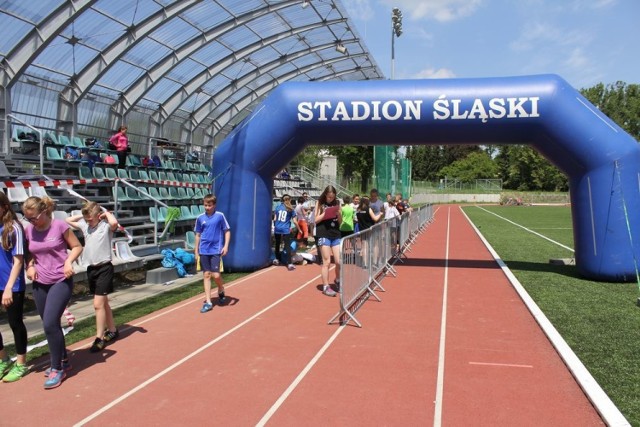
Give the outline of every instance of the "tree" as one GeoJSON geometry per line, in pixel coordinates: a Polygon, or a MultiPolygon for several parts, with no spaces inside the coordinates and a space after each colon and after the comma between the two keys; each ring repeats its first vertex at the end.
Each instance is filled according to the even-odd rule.
{"type": "Polygon", "coordinates": [[[475,151],[468,154],[464,159],[460,159],[443,168],[439,172],[439,176],[455,178],[463,182],[468,183],[473,182],[477,179],[493,179],[497,177],[499,169],[497,165],[489,155],[483,151],[475,151]]]}
{"type": "Polygon", "coordinates": [[[473,145],[442,145],[436,146],[428,145],[426,146],[418,146],[412,147],[408,156],[412,163],[412,180],[419,180],[436,181],[440,176],[440,170],[444,167],[458,160],[463,159],[470,153],[480,151],[480,147],[473,145]]]}
{"type": "Polygon", "coordinates": [[[339,170],[342,172],[342,176],[348,179],[352,178],[356,178],[360,179],[361,186],[361,191],[367,191],[368,180],[373,174],[373,146],[331,146],[326,148],[329,153],[336,156],[338,163],[339,170]]]}
{"type": "Polygon", "coordinates": [[[499,169],[499,174],[503,181],[503,187],[510,189],[522,191],[568,191],[568,182],[566,176],[558,169],[531,147],[520,145],[502,146],[495,160],[499,169]]]}
{"type": "Polygon", "coordinates": [[[582,95],[584,96],[604,113],[638,141],[640,141],[640,85],[636,84],[629,84],[619,81],[614,84],[605,85],[600,83],[591,88],[581,90],[582,95]]]}
{"type": "Polygon", "coordinates": [[[292,161],[291,164],[298,167],[303,167],[313,171],[319,170],[322,159],[321,151],[326,150],[326,147],[319,146],[315,145],[305,147],[292,161]]]}

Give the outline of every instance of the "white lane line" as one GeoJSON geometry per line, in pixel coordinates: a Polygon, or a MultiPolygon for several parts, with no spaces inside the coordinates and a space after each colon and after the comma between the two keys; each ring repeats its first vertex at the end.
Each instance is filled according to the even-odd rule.
{"type": "Polygon", "coordinates": [[[167,374],[178,367],[182,365],[202,352],[255,319],[312,283],[318,280],[320,276],[318,275],[265,308],[261,310],[225,332],[201,347],[171,365],[157,374],[145,381],[88,416],[77,423],[73,426],[82,426],[96,418],[113,407],[167,374]]]}
{"type": "Polygon", "coordinates": [[[501,268],[503,272],[555,349],[590,401],[608,426],[627,427],[631,425],[597,382],[546,316],[497,253],[464,211],[462,211],[467,220],[501,268]]]}
{"type": "MultiPolygon", "coordinates": [[[[125,332],[128,330],[161,317],[165,315],[189,305],[202,298],[202,294],[190,298],[181,304],[144,320],[121,329],[120,332],[125,332]]],[[[255,273],[246,276],[235,281],[228,285],[225,285],[225,289],[233,287],[267,272],[276,267],[272,266],[255,273]]],[[[88,342],[71,348],[68,350],[71,352],[77,351],[90,346],[92,342],[88,342]]],[[[49,360],[43,360],[42,362],[32,365],[31,368],[37,370],[49,364],[49,360]]],[[[47,344],[45,339],[42,343],[47,344]]],[[[73,329],[74,328],[70,328],[69,331],[73,329]]]]}
{"type": "Polygon", "coordinates": [[[434,420],[434,427],[440,427],[442,423],[443,389],[444,385],[445,350],[446,332],[447,310],[448,280],[449,248],[450,238],[450,208],[448,208],[445,257],[444,278],[443,294],[439,350],[436,394],[434,420]]]}
{"type": "Polygon", "coordinates": [[[346,323],[339,327],[318,352],[305,367],[289,386],[266,413],[256,425],[257,427],[261,427],[265,425],[304,378],[339,335],[344,330],[346,323]]]}
{"type": "Polygon", "coordinates": [[[572,252],[575,252],[573,248],[564,245],[545,236],[508,219],[486,209],[480,206],[476,206],[476,207],[499,218],[508,222],[527,231],[544,239],[559,246],[568,250],[572,252]]]}
{"type": "Polygon", "coordinates": [[[504,363],[479,362],[478,362],[467,362],[471,365],[491,366],[502,367],[506,367],[525,368],[533,368],[533,365],[510,364],[504,363]]]}

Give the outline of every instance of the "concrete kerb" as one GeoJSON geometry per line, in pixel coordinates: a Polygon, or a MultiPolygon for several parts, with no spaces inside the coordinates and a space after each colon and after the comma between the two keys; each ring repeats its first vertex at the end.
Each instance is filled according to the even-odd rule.
{"type": "MultiPolygon", "coordinates": [[[[110,306],[114,309],[126,306],[130,304],[156,295],[165,292],[186,286],[202,280],[202,272],[182,278],[179,278],[174,281],[160,284],[153,284],[147,283],[119,288],[109,295],[110,306]]],[[[77,322],[94,316],[93,298],[84,298],[72,302],[70,306],[70,310],[75,317],[77,322]]],[[[26,326],[29,338],[45,334],[44,333],[41,319],[36,311],[32,311],[24,314],[24,322],[26,326]]],[[[14,343],[13,334],[7,321],[4,317],[0,322],[0,328],[5,346],[14,343]]],[[[61,320],[63,327],[66,327],[66,320],[63,316],[61,320]]]]}

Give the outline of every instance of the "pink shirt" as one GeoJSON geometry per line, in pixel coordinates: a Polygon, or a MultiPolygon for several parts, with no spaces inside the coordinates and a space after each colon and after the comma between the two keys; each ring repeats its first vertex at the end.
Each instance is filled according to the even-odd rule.
{"type": "Polygon", "coordinates": [[[49,228],[43,231],[39,231],[31,224],[26,227],[25,233],[28,243],[28,249],[32,257],[35,261],[35,266],[38,279],[36,282],[47,285],[51,285],[59,282],[65,280],[64,269],[64,264],[68,256],[67,251],[68,246],[63,234],[69,227],[63,220],[53,219],[49,228]]]}
{"type": "Polygon", "coordinates": [[[128,138],[125,133],[124,135],[122,132],[118,132],[109,139],[109,142],[113,144],[116,148],[117,151],[124,151],[127,149],[128,145],[128,138]]]}

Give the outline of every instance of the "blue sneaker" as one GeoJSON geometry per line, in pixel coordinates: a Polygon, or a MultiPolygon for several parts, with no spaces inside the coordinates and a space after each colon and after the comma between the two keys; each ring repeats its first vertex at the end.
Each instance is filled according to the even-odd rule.
{"type": "Polygon", "coordinates": [[[206,301],[200,311],[201,313],[205,313],[212,310],[213,306],[212,303],[207,302],[206,301]]]}
{"type": "MultiPolygon", "coordinates": [[[[72,368],[72,366],[69,360],[67,359],[63,359],[62,362],[62,370],[66,372],[69,372],[72,368]]],[[[44,372],[45,377],[47,377],[49,376],[51,372],[51,368],[47,368],[44,372]]]]}
{"type": "Polygon", "coordinates": [[[65,371],[61,370],[51,369],[47,380],[45,381],[44,386],[45,389],[52,389],[60,386],[66,375],[65,371]]]}

